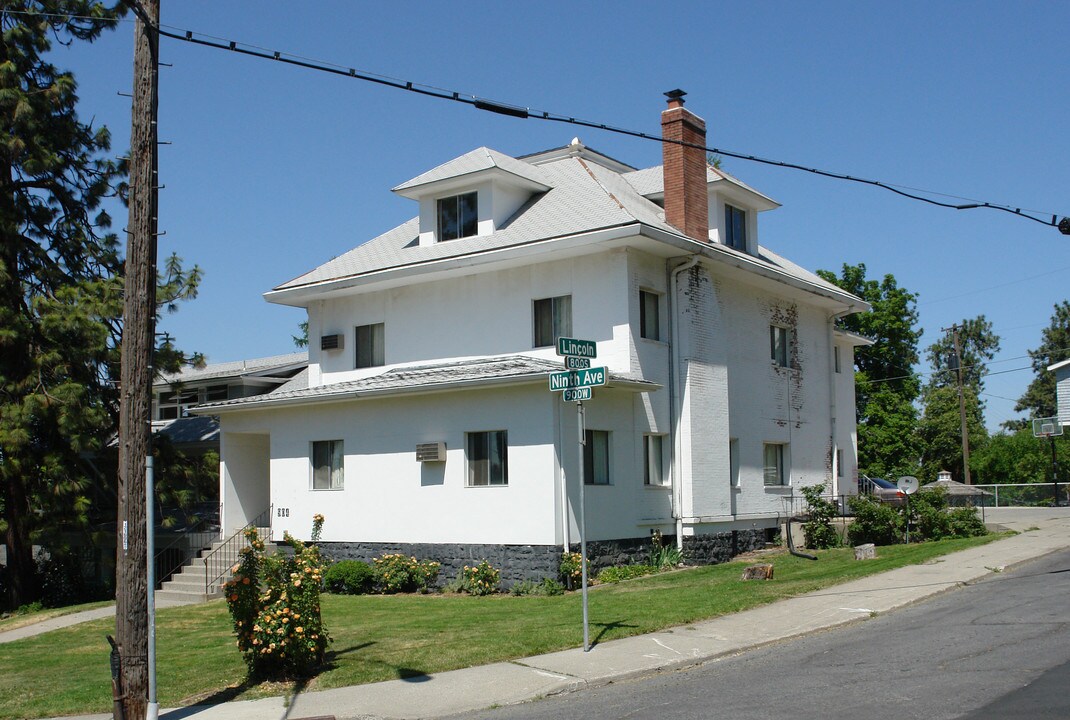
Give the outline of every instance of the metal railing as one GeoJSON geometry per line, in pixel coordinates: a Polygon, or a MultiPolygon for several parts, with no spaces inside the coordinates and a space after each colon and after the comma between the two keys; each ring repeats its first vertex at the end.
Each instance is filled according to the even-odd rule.
{"type": "MultiPolygon", "coordinates": [[[[251,545],[245,534],[250,528],[265,528],[270,530],[273,505],[269,507],[207,554],[203,558],[205,569],[205,594],[209,595],[220,580],[231,573],[234,566],[239,562],[241,550],[251,545]]],[[[261,539],[269,541],[270,537],[261,539]]]]}
{"type": "Polygon", "coordinates": [[[157,551],[154,556],[155,581],[156,589],[160,589],[165,581],[169,580],[203,550],[217,540],[220,534],[219,521],[221,515],[201,518],[193,525],[182,531],[167,544],[157,551]]]}

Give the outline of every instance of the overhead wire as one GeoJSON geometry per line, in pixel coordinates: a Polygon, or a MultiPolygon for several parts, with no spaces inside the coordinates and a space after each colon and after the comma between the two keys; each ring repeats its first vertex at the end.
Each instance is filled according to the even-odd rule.
{"type": "MultiPolygon", "coordinates": [[[[1065,234],[1070,234],[1070,218],[1064,217],[1060,221],[1057,214],[928,190],[826,170],[797,163],[762,157],[754,154],[664,138],[658,135],[558,113],[540,110],[435,86],[365,71],[331,62],[201,33],[170,25],[152,26],[162,36],[199,45],[351,78],[438,99],[471,105],[477,109],[512,117],[564,123],[642,139],[700,149],[708,153],[786,169],[798,170],[824,177],[877,187],[909,199],[940,207],[957,210],[988,209],[1004,212],[1048,226],[1057,228],[1065,234]],[[962,203],[947,202],[916,193],[967,201],[962,203]],[[1050,215],[1050,221],[1037,215],[1050,215]]],[[[90,16],[66,15],[11,10],[4,13],[57,16],[89,20],[104,20],[90,16]]],[[[141,15],[139,3],[130,0],[126,3],[137,14],[141,15]]]]}

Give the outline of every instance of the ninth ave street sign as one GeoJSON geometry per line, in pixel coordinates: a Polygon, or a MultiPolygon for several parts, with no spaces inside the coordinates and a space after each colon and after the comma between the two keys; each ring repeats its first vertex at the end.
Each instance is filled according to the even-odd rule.
{"type": "Polygon", "coordinates": [[[558,391],[588,387],[601,386],[606,384],[606,367],[593,368],[550,373],[549,378],[549,387],[551,391],[558,391]]]}

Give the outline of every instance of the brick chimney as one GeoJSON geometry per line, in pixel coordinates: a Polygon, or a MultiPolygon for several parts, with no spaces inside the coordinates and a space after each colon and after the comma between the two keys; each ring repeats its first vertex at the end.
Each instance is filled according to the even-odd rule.
{"type": "Polygon", "coordinates": [[[699,147],[687,147],[670,142],[663,142],[663,171],[665,216],[668,223],[683,231],[688,236],[701,242],[709,242],[709,225],[706,175],[707,167],[705,150],[706,138],[705,121],[683,107],[685,92],[678,89],[664,93],[668,98],[668,108],[662,112],[661,119],[663,139],[681,141],[694,144],[699,147]]]}

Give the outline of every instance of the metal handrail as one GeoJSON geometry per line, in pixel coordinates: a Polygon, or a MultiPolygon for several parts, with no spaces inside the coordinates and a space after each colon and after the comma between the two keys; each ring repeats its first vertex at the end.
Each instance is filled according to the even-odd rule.
{"type": "Polygon", "coordinates": [[[211,525],[217,525],[221,512],[220,505],[220,514],[215,518],[201,518],[191,527],[182,532],[154,554],[155,582],[157,589],[206,547],[219,537],[220,529],[211,525]]]}
{"type": "Polygon", "coordinates": [[[232,568],[240,558],[241,550],[251,545],[245,535],[246,531],[252,528],[271,528],[272,506],[269,507],[210,552],[204,556],[205,574],[205,594],[210,595],[212,589],[222,578],[230,573],[232,568]]]}

